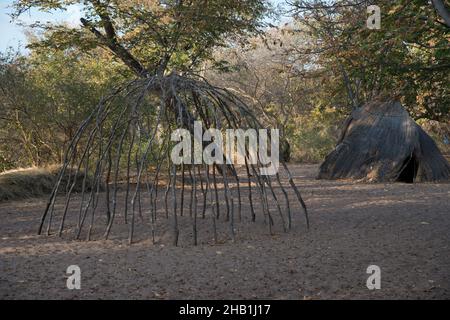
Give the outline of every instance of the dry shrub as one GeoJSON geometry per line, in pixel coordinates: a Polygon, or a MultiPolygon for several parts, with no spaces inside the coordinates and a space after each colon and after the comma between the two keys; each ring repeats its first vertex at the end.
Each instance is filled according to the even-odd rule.
{"type": "MultiPolygon", "coordinates": [[[[48,195],[51,193],[55,184],[61,167],[57,165],[46,167],[36,167],[15,169],[0,173],[0,202],[5,201],[23,199],[48,195]]],[[[73,192],[81,192],[83,179],[83,174],[79,172],[74,188],[73,192]]],[[[67,183],[69,177],[70,171],[74,174],[75,170],[67,170],[66,171],[61,181],[67,183]]],[[[86,179],[86,190],[91,190],[92,183],[92,179],[89,175],[86,179]]],[[[74,181],[72,176],[70,181],[74,181]]]]}

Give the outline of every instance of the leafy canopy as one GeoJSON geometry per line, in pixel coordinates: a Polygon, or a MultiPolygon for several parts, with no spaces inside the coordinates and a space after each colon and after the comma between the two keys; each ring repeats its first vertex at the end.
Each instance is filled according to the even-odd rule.
{"type": "Polygon", "coordinates": [[[317,0],[297,0],[291,2],[291,9],[295,12],[300,32],[305,32],[315,40],[305,51],[292,53],[301,56],[307,54],[311,56],[314,63],[342,79],[342,83],[346,83],[349,99],[349,105],[358,106],[380,94],[400,98],[408,108],[413,117],[445,121],[449,116],[450,92],[448,84],[450,80],[450,29],[442,20],[429,0],[382,0],[378,1],[344,0],[329,1],[317,0]],[[366,25],[368,15],[367,6],[377,4],[381,10],[381,29],[370,30],[366,25]]]}
{"type": "Polygon", "coordinates": [[[263,19],[270,8],[267,1],[257,0],[139,0],[15,0],[14,5],[14,18],[33,8],[43,11],[65,10],[71,5],[81,5],[84,16],[81,20],[82,28],[75,28],[64,25],[44,24],[37,22],[32,26],[46,31],[44,39],[34,44],[36,46],[66,49],[76,47],[88,50],[98,47],[108,48],[137,74],[160,72],[171,70],[185,71],[194,69],[207,59],[211,58],[212,48],[225,45],[229,41],[244,41],[248,35],[260,32],[264,24],[263,19]]]}

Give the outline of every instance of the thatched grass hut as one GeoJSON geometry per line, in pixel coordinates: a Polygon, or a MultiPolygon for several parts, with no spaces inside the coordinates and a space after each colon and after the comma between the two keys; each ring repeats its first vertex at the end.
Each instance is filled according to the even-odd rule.
{"type": "Polygon", "coordinates": [[[354,111],[346,120],[336,147],[326,158],[320,168],[318,179],[341,179],[346,178],[377,182],[433,182],[450,180],[450,164],[443,156],[433,140],[409,115],[399,102],[394,101],[382,102],[378,101],[370,103],[354,111]]]}

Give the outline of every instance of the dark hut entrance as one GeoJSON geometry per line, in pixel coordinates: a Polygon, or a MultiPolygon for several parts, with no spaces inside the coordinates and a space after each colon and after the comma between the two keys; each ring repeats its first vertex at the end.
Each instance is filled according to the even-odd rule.
{"type": "Polygon", "coordinates": [[[417,174],[418,164],[416,157],[413,154],[412,156],[406,159],[405,160],[402,166],[402,170],[399,175],[396,182],[412,183],[414,182],[417,174]]]}

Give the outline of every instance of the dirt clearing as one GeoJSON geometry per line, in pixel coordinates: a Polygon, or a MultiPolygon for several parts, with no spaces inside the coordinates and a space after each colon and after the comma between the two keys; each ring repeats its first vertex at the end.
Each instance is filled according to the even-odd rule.
{"type": "Polygon", "coordinates": [[[37,236],[36,232],[46,199],[0,203],[0,299],[94,299],[98,298],[143,299],[301,299],[387,298],[450,299],[450,184],[359,184],[343,181],[322,181],[314,179],[318,167],[314,165],[291,166],[292,172],[309,209],[311,228],[306,232],[304,218],[298,206],[293,208],[293,228],[286,234],[278,227],[271,236],[260,214],[254,224],[248,220],[248,208],[244,204],[241,223],[236,223],[236,241],[232,244],[227,228],[228,222],[221,222],[219,226],[219,244],[213,244],[209,219],[198,219],[199,246],[192,246],[192,235],[188,216],[181,220],[180,248],[170,244],[170,225],[161,223],[157,231],[156,244],[152,244],[151,233],[147,223],[137,223],[137,242],[130,246],[126,243],[127,227],[119,218],[110,240],[103,240],[94,232],[93,241],[75,241],[70,228],[73,222],[68,221],[69,228],[62,238],[55,236],[37,236]],[[381,290],[368,290],[365,283],[369,275],[365,272],[370,264],[381,267],[381,290]],[[81,290],[67,290],[66,285],[68,265],[78,265],[81,269],[81,290]]]}

